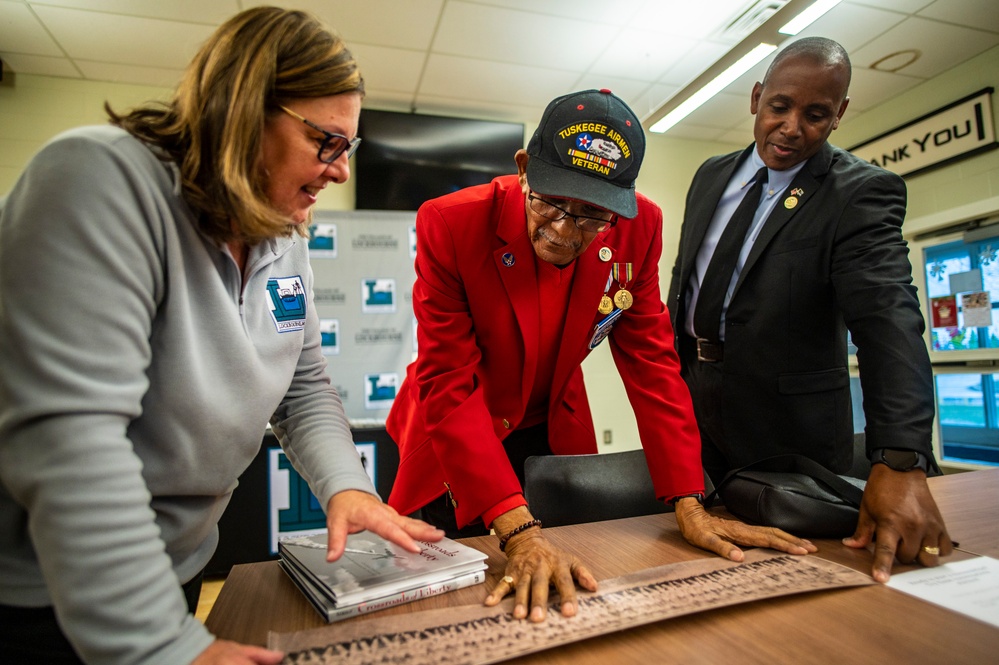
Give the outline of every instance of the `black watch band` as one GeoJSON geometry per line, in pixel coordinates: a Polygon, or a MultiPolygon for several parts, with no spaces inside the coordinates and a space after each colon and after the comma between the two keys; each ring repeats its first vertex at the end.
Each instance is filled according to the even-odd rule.
{"type": "Polygon", "coordinates": [[[693,498],[697,500],[699,504],[704,504],[704,493],[693,493],[691,494],[687,494],[674,497],[667,502],[667,504],[675,506],[678,501],[685,498],[693,498]]]}
{"type": "Polygon", "coordinates": [[[916,469],[920,469],[925,473],[929,473],[929,461],[924,454],[913,450],[905,449],[880,448],[873,451],[871,462],[873,464],[883,464],[896,471],[910,471],[916,469]]]}

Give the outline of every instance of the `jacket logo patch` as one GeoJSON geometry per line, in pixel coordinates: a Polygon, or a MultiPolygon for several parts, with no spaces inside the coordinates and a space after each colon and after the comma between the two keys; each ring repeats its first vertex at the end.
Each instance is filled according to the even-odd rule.
{"type": "Polygon", "coordinates": [[[269,278],[267,285],[267,289],[270,299],[270,312],[279,333],[294,332],[303,330],[305,326],[306,312],[306,301],[304,285],[300,276],[269,278]]]}

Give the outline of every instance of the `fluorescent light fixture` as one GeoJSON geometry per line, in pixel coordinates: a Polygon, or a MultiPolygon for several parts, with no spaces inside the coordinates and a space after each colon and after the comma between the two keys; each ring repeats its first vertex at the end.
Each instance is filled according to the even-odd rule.
{"type": "Polygon", "coordinates": [[[650,127],[648,131],[659,133],[665,132],[731,83],[776,50],[778,46],[771,44],[761,43],[688,98],[669,113],[650,127]]]}
{"type": "Polygon", "coordinates": [[[779,33],[787,35],[795,35],[834,7],[839,4],[841,0],[818,0],[778,30],[779,33]]]}

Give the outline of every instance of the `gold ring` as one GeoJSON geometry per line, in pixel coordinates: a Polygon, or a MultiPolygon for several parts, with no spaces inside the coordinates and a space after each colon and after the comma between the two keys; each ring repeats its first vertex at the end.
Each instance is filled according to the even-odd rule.
{"type": "Polygon", "coordinates": [[[508,575],[503,577],[500,581],[512,587],[515,585],[515,581],[513,577],[512,577],[508,575]]]}
{"type": "Polygon", "coordinates": [[[936,556],[940,554],[940,548],[933,546],[925,546],[921,549],[928,554],[936,556]]]}

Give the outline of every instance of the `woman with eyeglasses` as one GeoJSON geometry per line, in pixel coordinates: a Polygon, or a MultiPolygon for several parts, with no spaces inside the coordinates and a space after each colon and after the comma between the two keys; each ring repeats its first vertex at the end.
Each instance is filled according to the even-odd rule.
{"type": "Polygon", "coordinates": [[[415,552],[415,539],[438,540],[443,532],[398,514],[379,500],[358,458],[340,400],[326,375],[307,251],[306,221],[321,189],[348,180],[363,91],[361,75],[344,43],[307,13],[260,7],[239,14],[218,28],[195,57],[171,100],[120,114],[108,109],[112,126],[75,129],[52,140],[30,163],[0,211],[0,608],[0,663],[278,663],[281,653],[217,640],[194,618],[202,572],[218,542],[217,523],[241,474],[258,452],[268,420],[290,459],[327,511],[329,559],[342,555],[347,534],[367,528],[415,552]]]}

